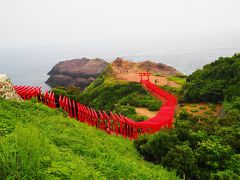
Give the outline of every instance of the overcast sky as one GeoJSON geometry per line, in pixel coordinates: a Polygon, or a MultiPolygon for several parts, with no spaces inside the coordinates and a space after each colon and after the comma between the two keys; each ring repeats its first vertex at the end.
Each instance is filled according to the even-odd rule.
{"type": "Polygon", "coordinates": [[[78,44],[92,44],[97,43],[109,46],[113,45],[125,46],[130,48],[136,47],[140,48],[167,47],[173,46],[177,48],[182,47],[191,47],[200,48],[205,46],[214,47],[240,47],[240,0],[0,0],[0,48],[31,47],[40,46],[78,44]]]}

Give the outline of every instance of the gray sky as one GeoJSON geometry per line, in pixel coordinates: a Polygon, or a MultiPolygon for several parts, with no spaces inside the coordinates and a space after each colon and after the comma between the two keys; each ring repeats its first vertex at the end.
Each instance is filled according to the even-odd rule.
{"type": "Polygon", "coordinates": [[[192,47],[199,48],[203,47],[207,44],[210,47],[235,46],[240,46],[240,0],[139,0],[0,0],[0,48],[28,47],[52,45],[84,44],[89,45],[96,43],[108,46],[125,46],[130,48],[151,49],[165,47],[192,47]]]}

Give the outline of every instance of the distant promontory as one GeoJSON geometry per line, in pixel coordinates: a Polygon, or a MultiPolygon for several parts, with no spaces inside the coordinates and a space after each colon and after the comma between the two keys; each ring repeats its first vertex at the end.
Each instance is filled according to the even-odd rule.
{"type": "Polygon", "coordinates": [[[55,65],[52,69],[48,74],[50,76],[46,83],[52,87],[57,86],[63,86],[68,87],[73,86],[78,87],[81,89],[83,89],[96,79],[96,77],[100,75],[108,64],[105,60],[96,58],[97,59],[92,59],[82,58],[80,59],[74,59],[70,60],[62,61],[55,65]]]}

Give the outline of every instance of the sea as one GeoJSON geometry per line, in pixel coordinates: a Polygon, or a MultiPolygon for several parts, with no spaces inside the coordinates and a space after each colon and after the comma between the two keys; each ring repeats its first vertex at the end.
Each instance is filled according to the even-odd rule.
{"type": "Polygon", "coordinates": [[[85,57],[90,58],[101,58],[106,60],[110,62],[118,57],[122,57],[128,59],[132,61],[137,61],[150,60],[156,62],[163,63],[171,66],[175,68],[179,71],[187,75],[198,69],[201,69],[203,65],[212,62],[216,60],[220,57],[232,56],[236,53],[240,52],[240,48],[219,48],[197,49],[185,49],[171,50],[161,51],[160,53],[150,54],[146,53],[142,54],[138,52],[125,53],[121,53],[117,52],[109,54],[99,52],[94,54],[94,51],[88,52],[86,53],[82,51],[72,51],[68,49],[50,49],[42,48],[44,49],[34,48],[6,48],[4,49],[0,49],[0,74],[7,74],[15,85],[22,85],[41,86],[45,91],[51,88],[45,83],[48,78],[47,73],[51,70],[54,65],[60,61],[79,58],[85,57]]]}

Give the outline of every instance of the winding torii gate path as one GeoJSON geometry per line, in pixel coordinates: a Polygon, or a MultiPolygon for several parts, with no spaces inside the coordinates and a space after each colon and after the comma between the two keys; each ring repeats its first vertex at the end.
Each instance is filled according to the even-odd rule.
{"type": "Polygon", "coordinates": [[[170,128],[172,127],[172,123],[174,116],[175,109],[177,105],[177,101],[176,97],[160,88],[156,85],[150,82],[149,78],[150,72],[138,73],[141,78],[140,83],[154,96],[162,101],[163,103],[161,107],[156,116],[149,119],[141,122],[137,122],[133,120],[116,113],[111,112],[108,114],[104,111],[97,111],[89,107],[74,101],[65,96],[60,95],[59,97],[55,96],[53,92],[46,91],[44,95],[42,95],[41,87],[25,86],[14,86],[16,91],[24,100],[29,99],[33,97],[37,97],[39,101],[40,101],[47,105],[51,108],[59,107],[68,112],[70,118],[73,118],[81,122],[87,123],[89,125],[105,131],[109,134],[121,135],[125,138],[127,137],[130,139],[137,139],[139,134],[154,133],[165,127],[170,128]],[[145,81],[144,78],[148,78],[145,81]]]}

